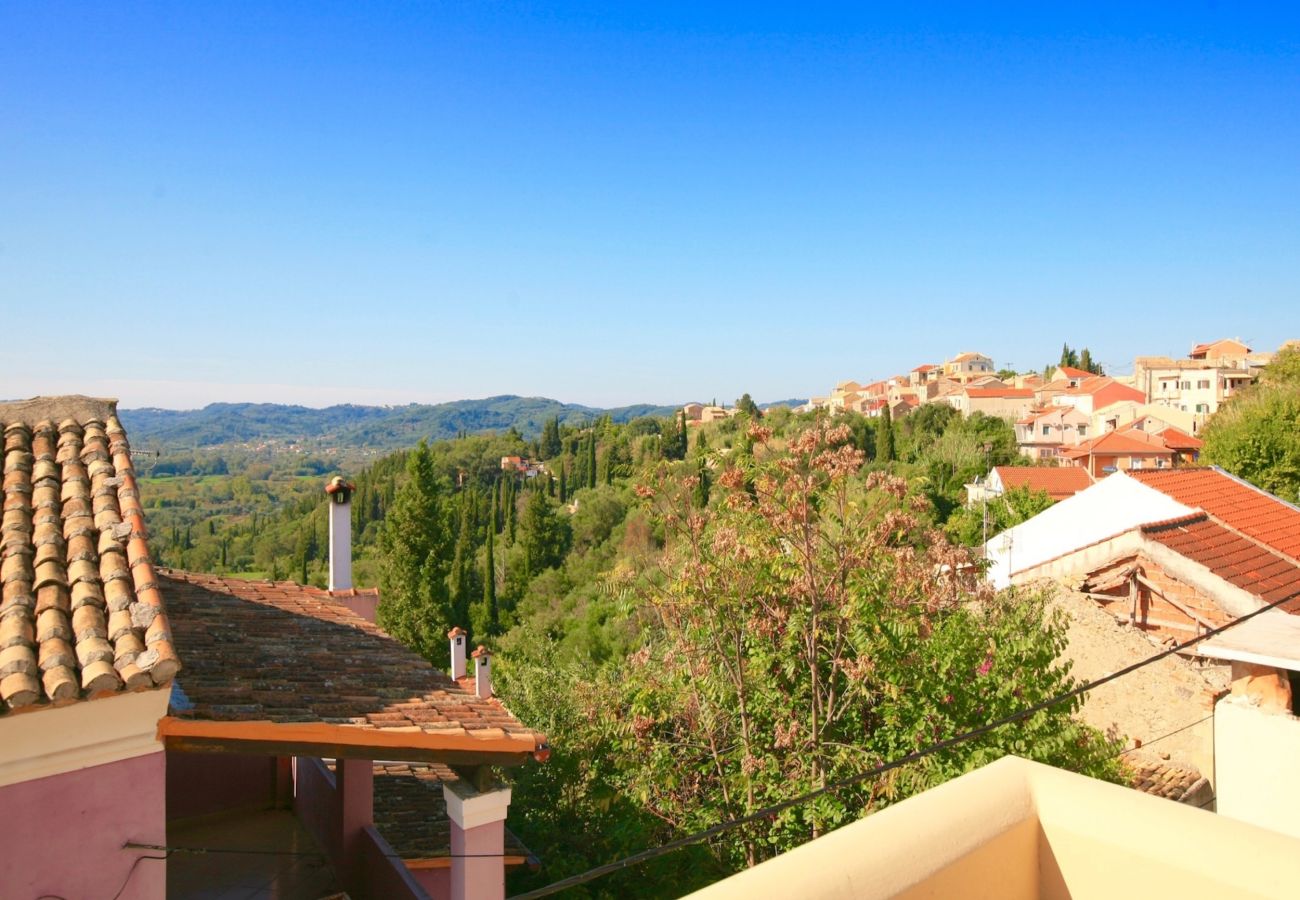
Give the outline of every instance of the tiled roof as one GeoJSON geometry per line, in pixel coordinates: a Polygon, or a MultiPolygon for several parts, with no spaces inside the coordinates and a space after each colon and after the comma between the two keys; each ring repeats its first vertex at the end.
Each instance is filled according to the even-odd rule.
{"type": "MultiPolygon", "coordinates": [[[[1300,564],[1237,532],[1202,511],[1192,515],[1165,522],[1153,523],[1142,528],[1145,535],[1185,557],[1203,565],[1228,582],[1259,597],[1266,603],[1280,602],[1300,595],[1300,564]]],[[[1300,604],[1287,604],[1288,611],[1300,604]]]]}
{"type": "MultiPolygon", "coordinates": [[[[450,854],[450,825],[441,784],[458,780],[457,774],[448,766],[437,764],[378,763],[374,767],[373,804],[373,821],[376,828],[398,856],[408,863],[448,858],[450,854]]],[[[506,865],[521,864],[532,855],[507,828],[505,836],[506,865]]]]}
{"type": "Polygon", "coordinates": [[[1093,482],[1087,471],[1083,468],[1072,466],[1064,467],[998,466],[996,470],[1005,488],[1027,487],[1033,490],[1045,491],[1055,500],[1061,500],[1089,487],[1093,482]]]}
{"type": "Polygon", "coordinates": [[[934,370],[937,366],[930,364],[924,364],[914,368],[912,371],[915,372],[926,372],[934,370]]]}
{"type": "Polygon", "coordinates": [[[1061,451],[1063,455],[1074,458],[1082,458],[1091,455],[1118,455],[1163,456],[1172,457],[1173,451],[1160,442],[1140,432],[1135,431],[1127,432],[1111,431],[1097,438],[1086,441],[1061,451]]]}
{"type": "Polygon", "coordinates": [[[1193,793],[1209,792],[1208,782],[1196,769],[1161,760],[1138,759],[1130,762],[1130,786],[1142,792],[1179,802],[1191,802],[1193,793]]]}
{"type": "Polygon", "coordinates": [[[1200,450],[1204,445],[1203,441],[1173,426],[1170,426],[1156,433],[1156,436],[1172,449],[1179,451],[1189,451],[1200,450]]]}
{"type": "Polygon", "coordinates": [[[1058,366],[1056,371],[1060,372],[1069,378],[1091,378],[1096,374],[1085,370],[1068,366],[1058,366]]]}
{"type": "Polygon", "coordinates": [[[1300,509],[1215,467],[1191,467],[1160,470],[1145,470],[1126,473],[1147,485],[1163,493],[1185,506],[1202,509],[1235,530],[1293,559],[1300,559],[1300,509]]]}
{"type": "Polygon", "coordinates": [[[240,724],[267,725],[265,740],[333,740],[352,746],[384,747],[387,758],[452,759],[439,753],[522,755],[546,750],[545,737],[520,724],[495,698],[483,699],[461,687],[414,652],[322,591],[288,582],[259,582],[164,570],[160,579],[168,601],[177,647],[188,662],[171,715],[180,724],[164,723],[164,734],[212,738],[228,734],[239,740],[240,724]]]}
{"type": "Polygon", "coordinates": [[[0,607],[0,713],[156,687],[169,682],[179,665],[146,541],[146,530],[126,436],[115,414],[115,401],[61,396],[0,405],[4,433],[3,522],[0,528],[2,600],[0,607]]]}

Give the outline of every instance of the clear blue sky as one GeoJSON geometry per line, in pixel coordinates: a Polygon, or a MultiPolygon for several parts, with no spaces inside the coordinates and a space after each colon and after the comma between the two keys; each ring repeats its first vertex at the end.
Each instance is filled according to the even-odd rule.
{"type": "Polygon", "coordinates": [[[119,395],[125,406],[193,407],[217,399],[326,403],[431,401],[517,392],[601,405],[736,397],[746,390],[762,401],[825,392],[837,379],[879,377],[974,348],[1015,367],[1042,367],[1066,341],[1127,372],[1136,353],[1183,354],[1195,341],[1239,335],[1265,350],[1300,334],[1300,20],[1292,4],[1188,3],[1134,10],[1135,4],[975,4],[888,11],[815,5],[610,4],[81,4],[8,2],[0,6],[0,397],[68,391],[119,395]]]}

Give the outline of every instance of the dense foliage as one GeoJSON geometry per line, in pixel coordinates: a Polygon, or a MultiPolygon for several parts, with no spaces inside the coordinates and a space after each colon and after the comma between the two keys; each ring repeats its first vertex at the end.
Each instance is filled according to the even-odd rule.
{"type": "Polygon", "coordinates": [[[1280,351],[1262,374],[1259,382],[1236,393],[1210,418],[1200,436],[1204,440],[1203,461],[1218,465],[1255,485],[1295,503],[1300,501],[1300,406],[1300,348],[1293,346],[1280,351]]]}
{"type": "MultiPolygon", "coordinates": [[[[511,826],[544,861],[542,872],[512,874],[517,889],[545,883],[801,793],[1014,710],[1069,686],[1069,672],[1058,663],[1063,627],[1034,595],[993,595],[975,585],[973,556],[961,544],[978,543],[983,518],[960,507],[965,484],[994,464],[1015,461],[1015,438],[1006,422],[930,404],[897,422],[851,414],[835,418],[745,406],[745,413],[702,427],[671,417],[568,422],[556,414],[540,422],[532,441],[516,430],[437,441],[375,460],[352,475],[356,582],[382,585],[381,622],[405,641],[445,665],[447,628],[460,624],[496,650],[499,689],[516,715],[553,737],[551,760],[517,770],[511,826]],[[526,471],[501,462],[517,455],[534,463],[526,471]]],[[[596,883],[587,893],[604,897],[677,895],[1009,751],[1109,778],[1117,774],[1106,740],[1073,722],[1065,705],[885,777],[830,794],[764,822],[596,883]]],[[[322,479],[271,472],[251,509],[233,507],[207,525],[179,526],[202,508],[160,507],[178,523],[153,538],[163,557],[179,565],[323,582],[326,507],[322,479]]],[[[1004,511],[990,506],[991,532],[1027,514],[1044,498],[1007,492],[1004,511]]],[[[170,495],[191,479],[155,478],[146,494],[170,495]]]]}

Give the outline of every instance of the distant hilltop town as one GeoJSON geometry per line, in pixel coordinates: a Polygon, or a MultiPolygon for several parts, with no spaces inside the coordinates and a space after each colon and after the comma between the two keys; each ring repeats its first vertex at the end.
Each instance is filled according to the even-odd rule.
{"type": "MultiPolygon", "coordinates": [[[[1074,365],[1058,365],[1038,374],[998,371],[992,358],[977,352],[962,352],[940,364],[923,363],[907,373],[868,383],[841,381],[828,395],[811,399],[797,411],[850,412],[873,418],[899,419],[926,404],[947,403],[966,417],[978,413],[1008,420],[1013,424],[1021,453],[1033,459],[1085,467],[1094,478],[1113,471],[1165,467],[1196,460],[1201,444],[1195,434],[1226,399],[1256,379],[1275,354],[1255,351],[1239,339],[1226,338],[1194,346],[1184,359],[1139,355],[1132,376],[1108,376],[1083,352],[1074,365]]],[[[735,409],[691,403],[682,408],[688,424],[705,424],[735,415],[735,409]]]]}

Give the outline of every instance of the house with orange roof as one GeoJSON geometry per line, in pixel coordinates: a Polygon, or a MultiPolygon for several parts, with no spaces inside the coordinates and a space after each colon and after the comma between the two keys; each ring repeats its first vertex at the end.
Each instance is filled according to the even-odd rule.
{"type": "Polygon", "coordinates": [[[1012,489],[1021,488],[1047,493],[1053,501],[1065,500],[1090,486],[1094,482],[1085,470],[1077,467],[1019,466],[996,466],[985,478],[967,486],[967,506],[972,506],[980,502],[993,499],[1012,489]]]}
{"type": "Polygon", "coordinates": [[[1059,457],[1069,464],[1085,468],[1095,480],[1120,471],[1168,468],[1174,465],[1176,452],[1158,438],[1139,431],[1112,431],[1070,447],[1059,449],[1059,457]]]}
{"type": "Polygon", "coordinates": [[[547,739],[516,720],[492,691],[491,654],[482,647],[467,659],[465,633],[450,634],[452,671],[445,675],[373,624],[378,594],[351,588],[350,485],[338,478],[330,482],[330,590],[161,570],[153,564],[129,445],[112,401],[60,396],[0,405],[4,444],[4,515],[0,530],[0,807],[13,825],[0,846],[0,885],[5,896],[126,897],[248,896],[250,885],[274,883],[277,896],[353,895],[418,900],[425,898],[504,897],[504,868],[528,858],[504,830],[511,791],[491,773],[549,756],[547,739]],[[424,792],[399,818],[425,820],[435,844],[392,830],[386,766],[419,766],[424,792]],[[422,804],[436,783],[442,803],[422,804]]]}
{"type": "Polygon", "coordinates": [[[1070,386],[1053,396],[1051,402],[1056,405],[1067,405],[1075,407],[1090,418],[1112,404],[1126,401],[1141,402],[1145,400],[1142,392],[1109,376],[1090,376],[1074,386],[1070,386]]]}
{"type": "Polygon", "coordinates": [[[1014,421],[1025,418],[1036,401],[1033,390],[1002,387],[976,387],[972,385],[963,385],[945,396],[944,400],[966,417],[978,413],[1014,421]]]}
{"type": "Polygon", "coordinates": [[[931,364],[923,364],[912,369],[908,376],[908,382],[914,387],[921,387],[931,382],[937,378],[942,374],[942,367],[931,364]]]}
{"type": "Polygon", "coordinates": [[[1232,395],[1255,380],[1272,359],[1273,353],[1257,353],[1238,339],[1222,339],[1195,345],[1184,360],[1158,356],[1140,356],[1135,360],[1134,383],[1145,394],[1147,402],[1176,409],[1193,415],[1197,419],[1194,431],[1232,395]]]}
{"type": "Polygon", "coordinates": [[[1074,447],[1093,436],[1091,419],[1075,407],[1057,405],[1031,411],[1014,423],[1018,446],[1022,455],[1039,460],[1057,459],[1063,449],[1074,447]]]}
{"type": "Polygon", "coordinates": [[[962,352],[943,364],[943,376],[964,383],[977,376],[995,374],[995,367],[992,359],[979,353],[973,352],[962,352]]]}

